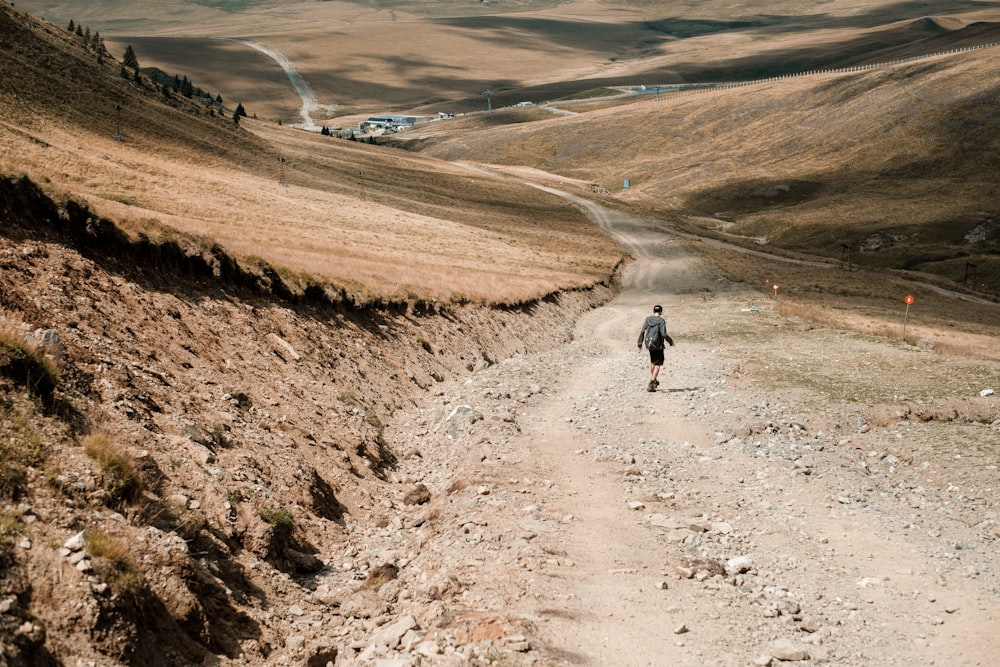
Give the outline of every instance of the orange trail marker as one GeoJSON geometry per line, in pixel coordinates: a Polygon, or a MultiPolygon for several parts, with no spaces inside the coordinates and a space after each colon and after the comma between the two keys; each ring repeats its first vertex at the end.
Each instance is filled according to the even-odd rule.
{"type": "Polygon", "coordinates": [[[902,336],[901,340],[905,343],[905,333],[908,315],[909,306],[914,303],[914,297],[911,295],[906,295],[904,298],[904,302],[906,306],[904,314],[904,319],[902,332],[902,336]]]}

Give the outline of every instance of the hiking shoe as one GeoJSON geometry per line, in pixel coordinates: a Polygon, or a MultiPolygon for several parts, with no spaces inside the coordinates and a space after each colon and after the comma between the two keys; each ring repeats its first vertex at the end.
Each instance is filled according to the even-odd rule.
{"type": "Polygon", "coordinates": [[[659,383],[660,385],[659,381],[654,379],[652,382],[653,386],[658,389],[659,383]]]}
{"type": "Polygon", "coordinates": [[[650,392],[655,392],[656,390],[656,386],[655,381],[651,381],[648,386],[647,391],[650,392]]]}

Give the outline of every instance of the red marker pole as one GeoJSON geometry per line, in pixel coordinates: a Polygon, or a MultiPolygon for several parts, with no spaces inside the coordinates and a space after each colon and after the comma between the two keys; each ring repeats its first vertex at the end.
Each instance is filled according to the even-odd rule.
{"type": "Polygon", "coordinates": [[[905,342],[905,333],[908,315],[909,306],[914,303],[914,297],[911,295],[906,295],[904,298],[904,302],[906,305],[904,315],[904,320],[902,334],[902,341],[905,342]]]}

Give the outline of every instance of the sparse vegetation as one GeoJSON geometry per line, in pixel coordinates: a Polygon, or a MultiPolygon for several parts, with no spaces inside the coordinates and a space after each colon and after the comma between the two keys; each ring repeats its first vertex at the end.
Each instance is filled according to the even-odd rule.
{"type": "Polygon", "coordinates": [[[23,527],[16,514],[0,506],[0,573],[10,565],[13,559],[15,544],[18,537],[23,532],[23,527]]]}
{"type": "Polygon", "coordinates": [[[59,370],[55,362],[38,346],[27,342],[22,334],[4,322],[0,322],[0,374],[27,388],[31,393],[49,400],[58,384],[59,370]]]}
{"type": "Polygon", "coordinates": [[[284,508],[262,508],[259,513],[262,519],[267,523],[277,528],[290,529],[294,527],[294,517],[291,512],[284,508]]]}
{"type": "Polygon", "coordinates": [[[364,588],[376,590],[385,584],[397,578],[398,574],[398,568],[392,564],[384,564],[373,567],[370,571],[361,587],[364,588]]]}
{"type": "Polygon", "coordinates": [[[88,529],[85,533],[85,549],[92,559],[92,566],[96,574],[118,594],[129,593],[134,593],[142,586],[142,578],[132,559],[131,550],[125,542],[105,532],[95,529],[88,529]]]}
{"type": "Polygon", "coordinates": [[[110,505],[132,505],[140,500],[144,486],[143,481],[131,458],[118,443],[105,433],[96,433],[87,436],[83,442],[85,453],[100,464],[103,477],[103,485],[110,505]]]}

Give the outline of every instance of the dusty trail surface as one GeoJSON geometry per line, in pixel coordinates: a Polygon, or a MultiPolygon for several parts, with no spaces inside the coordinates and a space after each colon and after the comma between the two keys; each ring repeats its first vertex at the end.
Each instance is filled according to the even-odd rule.
{"type": "MultiPolygon", "coordinates": [[[[572,342],[549,354],[518,357],[471,372],[464,380],[442,384],[429,404],[398,415],[391,430],[402,457],[396,482],[427,485],[432,499],[410,536],[390,547],[405,552],[401,576],[434,583],[438,600],[414,613],[425,628],[448,617],[451,644],[467,647],[488,639],[514,664],[573,665],[991,665],[1000,652],[997,551],[996,449],[1000,434],[994,397],[978,397],[979,390],[1000,380],[997,363],[940,356],[880,339],[782,318],[759,294],[724,280],[680,239],[626,216],[587,204],[588,211],[637,258],[626,272],[624,289],[612,302],[577,321],[572,342]],[[648,356],[634,347],[639,325],[654,303],[662,303],[676,347],[669,350],[659,392],[646,393],[648,356]]],[[[404,645],[390,656],[407,656],[404,645]]]]}

